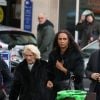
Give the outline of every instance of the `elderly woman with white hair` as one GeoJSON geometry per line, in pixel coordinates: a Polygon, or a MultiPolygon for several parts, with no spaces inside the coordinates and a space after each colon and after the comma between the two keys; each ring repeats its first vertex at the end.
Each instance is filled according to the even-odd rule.
{"type": "Polygon", "coordinates": [[[36,46],[32,45],[28,45],[26,46],[25,47],[23,53],[24,59],[17,67],[15,71],[14,78],[14,79],[10,93],[9,98],[9,100],[17,100],[18,96],[19,98],[19,100],[47,100],[48,96],[47,98],[47,90],[46,86],[47,80],[47,69],[46,71],[47,62],[43,61],[39,58],[41,58],[40,56],[40,52],[36,46]]]}

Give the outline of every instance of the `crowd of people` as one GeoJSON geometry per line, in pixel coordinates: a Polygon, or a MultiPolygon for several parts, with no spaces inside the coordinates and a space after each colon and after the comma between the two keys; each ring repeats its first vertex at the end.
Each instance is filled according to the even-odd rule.
{"type": "Polygon", "coordinates": [[[55,35],[54,27],[53,23],[49,20],[47,18],[45,14],[41,12],[38,16],[38,21],[39,23],[37,27],[37,46],[35,45],[29,44],[24,47],[23,54],[23,61],[19,63],[14,72],[14,73],[13,77],[8,67],[4,61],[0,57],[0,90],[3,91],[2,99],[0,97],[0,100],[5,100],[4,99],[5,95],[5,91],[9,96],[9,100],[17,100],[19,97],[19,100],[55,100],[57,96],[57,92],[63,90],[67,89],[71,89],[70,84],[71,75],[73,74],[74,89],[77,90],[84,90],[83,81],[84,72],[88,78],[92,80],[92,82],[90,86],[90,92],[95,92],[96,94],[96,100],[100,100],[100,67],[99,69],[100,50],[97,51],[92,54],[91,55],[87,64],[86,70],[84,70],[84,62],[80,48],[80,46],[83,47],[87,44],[95,40],[97,38],[100,42],[100,38],[98,39],[100,33],[100,28],[99,24],[95,19],[93,12],[89,10],[83,12],[80,18],[80,22],[76,25],[76,29],[79,33],[80,45],[75,42],[74,38],[70,32],[66,29],[59,30],[55,35]]]}

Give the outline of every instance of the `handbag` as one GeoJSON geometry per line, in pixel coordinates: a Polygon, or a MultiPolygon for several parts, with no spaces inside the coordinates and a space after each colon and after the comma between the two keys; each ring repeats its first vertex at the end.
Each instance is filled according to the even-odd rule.
{"type": "Polygon", "coordinates": [[[60,81],[54,83],[54,87],[57,91],[66,90],[73,90],[74,88],[74,80],[75,76],[73,74],[72,72],[70,78],[66,80],[60,81]]]}
{"type": "Polygon", "coordinates": [[[64,81],[55,82],[54,84],[54,88],[58,91],[71,89],[70,84],[70,80],[62,80],[64,81]]]}

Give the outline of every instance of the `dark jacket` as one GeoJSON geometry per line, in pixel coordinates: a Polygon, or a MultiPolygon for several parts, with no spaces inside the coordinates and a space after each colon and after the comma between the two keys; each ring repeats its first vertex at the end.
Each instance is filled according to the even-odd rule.
{"type": "Polygon", "coordinates": [[[3,89],[1,88],[5,89],[5,90],[9,95],[10,88],[13,78],[13,77],[7,65],[4,60],[0,58],[0,89],[3,89]]]}
{"type": "Polygon", "coordinates": [[[82,47],[86,46],[89,42],[90,41],[91,43],[90,38],[91,37],[93,37],[95,41],[97,39],[100,34],[100,23],[96,21],[94,17],[92,18],[94,19],[92,23],[87,23],[89,22],[85,21],[82,23],[78,23],[76,26],[76,31],[77,29],[80,35],[81,33],[81,41],[80,46],[82,47]]]}
{"type": "Polygon", "coordinates": [[[19,95],[19,100],[47,100],[46,95],[47,91],[46,93],[46,84],[47,80],[46,69],[47,64],[46,62],[41,60],[37,60],[33,66],[32,70],[30,71],[28,68],[27,62],[24,59],[24,61],[20,63],[18,67],[16,69],[15,73],[14,80],[11,90],[9,98],[9,100],[17,100],[17,99],[19,95]]]}
{"type": "Polygon", "coordinates": [[[86,33],[88,34],[88,38],[93,37],[95,38],[93,39],[97,39],[100,34],[100,23],[95,20],[91,23],[87,23],[87,28],[86,33]]]}
{"type": "MultiPolygon", "coordinates": [[[[91,82],[91,84],[90,84],[90,91],[92,91],[93,92],[97,83],[99,83],[97,81],[94,81],[93,79],[91,79],[91,74],[93,74],[94,72],[98,72],[98,67],[100,67],[100,61],[99,61],[100,60],[100,50],[98,50],[92,53],[89,60],[86,68],[86,74],[88,78],[91,79],[92,82],[91,82]]],[[[99,68],[100,69],[100,68],[99,68]]]]}
{"type": "Polygon", "coordinates": [[[84,29],[86,29],[85,21],[81,22],[83,23],[77,23],[77,26],[76,24],[75,28],[78,32],[78,39],[81,40],[84,33],[84,29]]]}
{"type": "Polygon", "coordinates": [[[45,20],[47,21],[43,24],[39,24],[37,30],[38,33],[37,34],[38,47],[41,53],[41,56],[43,60],[48,60],[48,56],[52,49],[52,46],[55,34],[54,29],[54,27],[52,23],[48,20],[45,20]]]}
{"type": "Polygon", "coordinates": [[[75,76],[75,82],[74,80],[75,85],[75,89],[83,89],[83,85],[82,83],[84,68],[84,63],[80,52],[78,51],[76,51],[72,49],[71,50],[67,50],[63,55],[61,55],[59,50],[54,51],[56,50],[53,51],[53,53],[52,51],[49,57],[49,63],[48,61],[49,65],[49,68],[48,66],[49,72],[49,76],[50,80],[54,82],[54,83],[57,82],[69,79],[70,77],[70,72],[74,72],[73,73],[75,76]],[[63,72],[59,71],[55,66],[57,65],[55,65],[57,60],[65,62],[64,63],[64,67],[66,67],[68,71],[67,75],[66,76],[63,72]]]}

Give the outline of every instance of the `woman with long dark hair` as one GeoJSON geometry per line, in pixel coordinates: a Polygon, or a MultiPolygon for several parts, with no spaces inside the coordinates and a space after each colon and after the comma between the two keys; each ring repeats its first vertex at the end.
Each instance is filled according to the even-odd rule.
{"type": "Polygon", "coordinates": [[[71,75],[72,72],[74,75],[74,79],[75,77],[74,83],[75,89],[83,89],[82,78],[83,80],[84,65],[83,58],[82,58],[80,49],[76,42],[75,42],[73,37],[69,31],[65,30],[60,30],[62,31],[59,31],[56,35],[54,40],[53,49],[49,56],[48,66],[49,72],[49,80],[47,84],[49,88],[50,86],[53,90],[53,99],[51,100],[55,100],[56,95],[57,91],[64,90],[64,89],[68,89],[69,87],[69,83],[71,75]]]}

